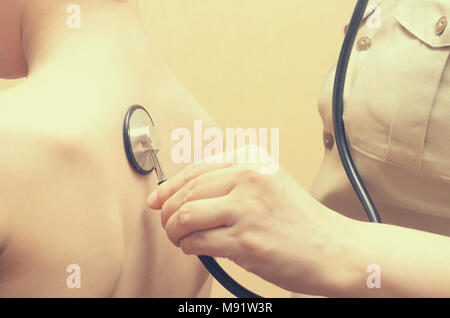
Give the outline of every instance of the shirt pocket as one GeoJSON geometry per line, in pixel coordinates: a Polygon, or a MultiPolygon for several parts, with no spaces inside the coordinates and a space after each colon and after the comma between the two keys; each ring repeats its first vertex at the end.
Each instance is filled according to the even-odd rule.
{"type": "MultiPolygon", "coordinates": [[[[450,4],[445,0],[401,0],[389,16],[383,17],[381,28],[372,34],[366,34],[364,29],[360,30],[358,37],[366,36],[373,42],[368,50],[355,53],[350,64],[351,68],[346,86],[344,120],[349,140],[352,147],[370,157],[416,170],[450,177],[450,166],[444,169],[440,164],[424,165],[424,159],[428,158],[436,163],[440,160],[450,161],[450,151],[429,156],[427,143],[432,137],[428,135],[439,94],[443,92],[450,99],[450,86],[444,81],[450,49],[450,27],[439,26],[439,22],[450,16],[450,4]]],[[[450,125],[445,125],[446,133],[450,138],[449,129],[450,125]]],[[[450,112],[446,122],[450,124],[450,112]]]]}

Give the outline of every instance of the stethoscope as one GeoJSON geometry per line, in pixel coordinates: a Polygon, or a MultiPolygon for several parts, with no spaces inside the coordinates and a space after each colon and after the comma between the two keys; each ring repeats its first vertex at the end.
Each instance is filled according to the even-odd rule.
{"type": "MultiPolygon", "coordinates": [[[[357,33],[367,7],[368,0],[358,0],[357,4],[351,19],[341,51],[336,71],[333,94],[333,121],[337,148],[346,173],[370,221],[376,223],[381,223],[381,219],[352,159],[347,140],[343,118],[344,101],[343,99],[346,76],[350,57],[357,33]]],[[[125,149],[128,160],[133,169],[140,174],[146,175],[155,170],[159,185],[165,182],[166,178],[158,157],[158,153],[161,147],[161,142],[151,116],[144,107],[135,104],[128,111],[125,117],[123,132],[125,149]]],[[[213,277],[225,288],[238,298],[260,298],[262,297],[246,289],[230,277],[220,266],[215,259],[209,256],[198,256],[200,260],[213,277]]]]}

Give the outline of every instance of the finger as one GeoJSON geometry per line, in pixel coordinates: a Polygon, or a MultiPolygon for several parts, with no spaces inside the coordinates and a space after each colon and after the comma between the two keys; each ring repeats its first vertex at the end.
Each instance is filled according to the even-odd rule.
{"type": "Polygon", "coordinates": [[[233,188],[236,185],[237,179],[235,175],[233,167],[227,168],[212,171],[195,178],[185,185],[174,194],[163,204],[161,214],[161,221],[164,228],[168,220],[175,212],[179,210],[182,205],[190,201],[194,201],[219,197],[227,195],[233,188]]]}
{"type": "Polygon", "coordinates": [[[195,232],[205,230],[234,225],[236,217],[236,208],[232,202],[228,197],[221,197],[219,198],[215,198],[196,201],[191,201],[185,204],[167,221],[166,232],[169,238],[174,245],[179,246],[179,241],[183,238],[195,232]]]}
{"type": "Polygon", "coordinates": [[[236,244],[231,232],[231,228],[217,228],[215,229],[196,232],[182,239],[179,244],[183,252],[188,255],[203,255],[231,259],[233,254],[235,254],[236,244]]]}
{"type": "Polygon", "coordinates": [[[195,163],[190,165],[173,177],[166,182],[161,185],[153,191],[147,199],[147,203],[150,208],[156,210],[161,209],[161,208],[165,201],[169,198],[183,186],[193,179],[205,173],[218,169],[229,167],[233,165],[232,163],[195,163]]]}

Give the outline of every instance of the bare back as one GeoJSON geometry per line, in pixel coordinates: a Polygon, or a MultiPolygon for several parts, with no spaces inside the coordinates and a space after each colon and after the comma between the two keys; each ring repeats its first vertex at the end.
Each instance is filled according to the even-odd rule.
{"type": "Polygon", "coordinates": [[[37,87],[26,83],[0,96],[0,138],[3,144],[0,159],[0,297],[156,297],[196,297],[208,276],[195,257],[185,255],[170,244],[161,226],[159,212],[149,211],[145,205],[146,198],[156,186],[155,174],[144,177],[134,172],[127,161],[123,146],[122,126],[125,113],[132,104],[142,104],[150,112],[161,135],[163,146],[160,158],[169,177],[184,167],[173,163],[169,155],[174,142],[170,140],[170,132],[177,127],[192,128],[194,119],[203,120],[206,126],[215,125],[213,121],[173,76],[162,76],[148,82],[131,79],[124,81],[110,81],[105,74],[105,84],[95,85],[100,79],[78,78],[74,76],[64,79],[55,79],[55,87],[37,87]],[[69,288],[68,279],[71,273],[66,271],[70,264],[78,265],[81,272],[81,288],[69,288]]]}

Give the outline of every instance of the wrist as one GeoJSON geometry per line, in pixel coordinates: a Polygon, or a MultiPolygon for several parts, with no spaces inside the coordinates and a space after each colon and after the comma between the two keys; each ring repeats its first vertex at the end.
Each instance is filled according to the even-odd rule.
{"type": "Polygon", "coordinates": [[[362,254],[362,240],[364,229],[366,223],[351,219],[332,211],[335,219],[330,221],[330,237],[331,241],[328,250],[328,255],[325,261],[327,264],[324,275],[327,282],[323,295],[330,297],[357,297],[360,291],[365,287],[367,275],[366,270],[367,265],[363,267],[362,254]]]}

